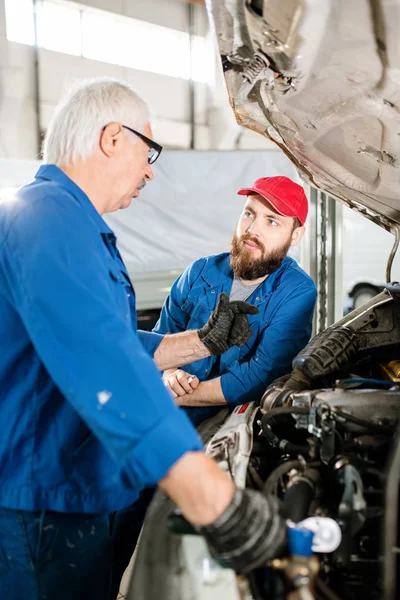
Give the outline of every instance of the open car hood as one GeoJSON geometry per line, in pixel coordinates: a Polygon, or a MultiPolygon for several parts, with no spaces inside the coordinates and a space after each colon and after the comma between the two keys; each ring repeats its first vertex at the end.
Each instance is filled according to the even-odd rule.
{"type": "Polygon", "coordinates": [[[294,163],[304,178],[392,232],[400,223],[400,68],[400,49],[398,38],[400,27],[400,0],[247,0],[206,0],[208,12],[217,37],[230,102],[239,124],[250,128],[274,140],[294,163]]]}

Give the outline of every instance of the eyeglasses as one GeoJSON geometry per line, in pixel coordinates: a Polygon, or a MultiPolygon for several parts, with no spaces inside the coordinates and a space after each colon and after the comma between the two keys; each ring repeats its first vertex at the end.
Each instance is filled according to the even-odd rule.
{"type": "Polygon", "coordinates": [[[142,140],[146,143],[149,148],[148,155],[148,163],[153,165],[158,158],[162,151],[163,147],[139,132],[127,126],[122,125],[122,127],[130,131],[136,135],[142,140]]]}

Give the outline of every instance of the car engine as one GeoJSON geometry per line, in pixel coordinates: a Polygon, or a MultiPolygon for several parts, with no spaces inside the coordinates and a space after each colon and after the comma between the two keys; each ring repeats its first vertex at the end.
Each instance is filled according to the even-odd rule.
{"type": "Polygon", "coordinates": [[[400,414],[400,364],[399,358],[400,322],[400,285],[393,285],[313,339],[294,360],[292,373],[273,383],[264,394],[255,427],[255,441],[249,463],[249,478],[266,492],[275,494],[282,499],[288,520],[314,531],[313,553],[306,559],[299,560],[295,555],[273,561],[268,570],[255,580],[257,598],[338,598],[345,600],[366,598],[375,599],[400,597],[400,588],[397,573],[399,569],[398,526],[399,462],[395,458],[395,449],[400,443],[396,435],[400,414]],[[302,587],[309,595],[301,595],[302,587]]]}
{"type": "Polygon", "coordinates": [[[174,504],[161,491],[157,492],[147,515],[135,561],[128,599],[226,600],[397,600],[400,596],[399,500],[400,460],[400,284],[392,284],[375,297],[312,339],[294,360],[292,372],[276,381],[267,388],[259,406],[253,402],[238,406],[231,413],[226,408],[200,426],[199,431],[206,445],[206,451],[233,480],[238,488],[250,487],[279,497],[288,528],[288,546],[283,556],[277,556],[262,568],[242,576],[222,567],[212,558],[204,541],[176,512],[174,504]]]}

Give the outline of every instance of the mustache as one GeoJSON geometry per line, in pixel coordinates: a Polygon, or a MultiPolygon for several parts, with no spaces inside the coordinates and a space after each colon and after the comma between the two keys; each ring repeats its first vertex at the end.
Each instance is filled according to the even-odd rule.
{"type": "Polygon", "coordinates": [[[140,184],[139,183],[138,190],[142,190],[146,185],[146,183],[147,183],[145,179],[144,178],[140,184]]]}
{"type": "Polygon", "coordinates": [[[279,247],[267,252],[263,250],[261,257],[255,258],[252,252],[243,247],[243,242],[249,241],[255,244],[259,249],[265,248],[261,241],[253,237],[248,233],[238,237],[235,232],[232,238],[230,250],[231,256],[231,267],[233,271],[239,278],[251,281],[270,274],[277,270],[281,265],[285,257],[290,246],[290,239],[279,247]]]}
{"type": "Polygon", "coordinates": [[[265,251],[265,248],[263,244],[257,238],[253,238],[249,233],[243,235],[239,238],[239,242],[242,243],[249,241],[255,245],[263,252],[265,251]]]}

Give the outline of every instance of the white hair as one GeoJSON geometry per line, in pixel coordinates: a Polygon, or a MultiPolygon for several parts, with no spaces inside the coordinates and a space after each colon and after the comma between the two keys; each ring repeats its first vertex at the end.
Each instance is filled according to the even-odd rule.
{"type": "MultiPolygon", "coordinates": [[[[110,122],[117,122],[137,130],[142,133],[144,128],[151,120],[150,108],[128,83],[110,78],[97,78],[81,81],[71,87],[59,103],[48,127],[43,144],[43,156],[44,162],[64,166],[72,165],[79,160],[85,160],[94,154],[103,128],[110,122]]],[[[132,135],[137,142],[138,137],[132,135]]]]}

